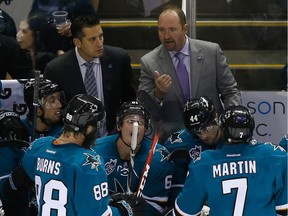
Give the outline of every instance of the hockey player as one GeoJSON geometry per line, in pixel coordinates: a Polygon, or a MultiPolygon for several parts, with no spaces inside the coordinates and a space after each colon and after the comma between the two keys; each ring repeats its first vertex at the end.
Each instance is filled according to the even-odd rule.
{"type": "Polygon", "coordinates": [[[9,197],[18,190],[22,190],[31,184],[31,181],[35,181],[35,186],[38,208],[38,215],[67,215],[72,216],[83,215],[87,216],[104,215],[116,215],[132,215],[135,206],[139,206],[141,200],[135,199],[131,197],[120,196],[112,198],[111,205],[118,207],[116,208],[108,206],[110,199],[108,191],[108,186],[105,168],[99,155],[90,149],[91,144],[95,142],[95,137],[105,116],[104,108],[100,100],[88,95],[77,95],[72,98],[65,111],[64,120],[64,130],[59,138],[49,136],[37,139],[26,152],[23,158],[22,163],[23,167],[17,168],[12,174],[9,181],[6,182],[6,190],[4,194],[9,197]],[[26,179],[28,174],[30,182],[26,179]],[[121,201],[119,198],[127,199],[121,201]]]}
{"type": "Polygon", "coordinates": [[[262,143],[252,142],[253,132],[255,125],[254,120],[246,107],[240,106],[232,106],[227,108],[220,118],[220,122],[223,129],[225,144],[221,149],[203,151],[195,161],[191,161],[189,168],[189,172],[183,189],[177,198],[175,204],[174,215],[199,215],[202,207],[206,201],[209,203],[210,211],[210,216],[240,215],[251,216],[257,215],[270,216],[278,214],[283,215],[287,215],[287,154],[285,150],[270,143],[262,143]]]}
{"type": "MultiPolygon", "coordinates": [[[[12,111],[4,110],[0,110],[0,194],[4,186],[3,185],[4,181],[9,178],[9,175],[13,169],[15,169],[20,163],[25,152],[26,148],[28,148],[29,144],[23,140],[28,140],[28,134],[18,114],[12,111]]],[[[10,202],[4,199],[2,200],[3,206],[3,212],[5,209],[5,215],[8,216],[19,215],[23,215],[27,212],[29,208],[28,203],[29,205],[28,194],[24,192],[19,199],[15,200],[14,202],[10,202]]],[[[0,214],[1,216],[1,209],[0,214]]]]}
{"type": "Polygon", "coordinates": [[[288,150],[288,132],[287,134],[283,136],[279,143],[279,145],[285,149],[287,152],[288,150]]]}
{"type": "Polygon", "coordinates": [[[164,145],[168,150],[172,153],[170,157],[175,163],[175,169],[174,169],[172,189],[170,193],[169,200],[169,205],[174,205],[175,199],[181,190],[184,184],[187,174],[188,166],[191,160],[195,161],[200,155],[204,151],[210,149],[214,149],[219,148],[223,145],[224,141],[222,137],[221,129],[218,124],[218,116],[215,107],[212,102],[208,97],[202,96],[204,97],[195,98],[188,101],[185,105],[183,117],[184,117],[185,129],[179,131],[170,136],[164,145]]]}
{"type": "MultiPolygon", "coordinates": [[[[140,179],[151,144],[151,139],[144,136],[145,132],[149,127],[150,121],[150,117],[146,109],[136,101],[132,101],[123,103],[117,115],[116,123],[117,125],[118,134],[108,136],[97,139],[94,150],[104,158],[106,171],[108,178],[109,191],[112,193],[119,192],[126,192],[130,189],[127,188],[127,180],[129,172],[130,155],[133,130],[133,125],[136,121],[139,126],[137,136],[137,143],[135,151],[134,164],[134,168],[132,171],[131,189],[132,193],[136,192],[140,182],[140,179]]],[[[142,192],[142,196],[150,205],[145,210],[146,215],[161,215],[161,211],[167,206],[168,195],[171,185],[172,175],[174,164],[167,159],[169,154],[165,147],[159,144],[157,144],[156,148],[149,171],[144,188],[142,192]]]]}
{"type": "Polygon", "coordinates": [[[6,110],[0,110],[0,140],[23,140],[28,141],[28,132],[25,127],[21,120],[19,115],[16,113],[12,111],[6,110]]]}
{"type": "MultiPolygon", "coordinates": [[[[39,91],[38,106],[36,112],[36,119],[37,117],[36,126],[36,130],[34,135],[34,139],[46,136],[50,136],[59,137],[62,131],[63,126],[62,122],[61,109],[65,103],[65,99],[64,92],[59,88],[58,84],[51,82],[50,80],[40,79],[39,87],[39,91]]],[[[24,100],[28,107],[29,111],[26,119],[22,120],[29,132],[30,138],[30,142],[34,132],[34,127],[33,122],[35,117],[33,112],[35,107],[33,103],[35,80],[31,79],[25,82],[24,87],[24,100]]]]}

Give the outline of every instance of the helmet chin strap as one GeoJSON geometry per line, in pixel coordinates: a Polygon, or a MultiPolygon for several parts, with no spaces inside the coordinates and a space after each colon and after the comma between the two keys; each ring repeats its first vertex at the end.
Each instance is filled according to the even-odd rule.
{"type": "Polygon", "coordinates": [[[131,146],[130,146],[124,141],[122,137],[122,133],[120,133],[120,138],[125,145],[129,148],[131,148],[131,146]]]}
{"type": "MultiPolygon", "coordinates": [[[[121,141],[125,144],[123,145],[125,145],[130,148],[132,147],[130,146],[123,140],[122,136],[122,132],[121,132],[119,124],[117,125],[117,129],[119,132],[121,141]]],[[[122,123],[123,123],[123,122],[122,121],[122,123]]]]}

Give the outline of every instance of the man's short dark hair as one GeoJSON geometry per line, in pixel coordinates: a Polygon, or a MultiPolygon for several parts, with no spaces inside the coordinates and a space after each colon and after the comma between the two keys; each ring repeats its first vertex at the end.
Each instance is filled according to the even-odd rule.
{"type": "Polygon", "coordinates": [[[84,27],[92,27],[100,24],[100,20],[98,16],[96,15],[89,15],[87,16],[78,16],[72,23],[71,28],[72,38],[76,38],[81,39],[84,37],[83,32],[84,31],[82,31],[84,27]]]}

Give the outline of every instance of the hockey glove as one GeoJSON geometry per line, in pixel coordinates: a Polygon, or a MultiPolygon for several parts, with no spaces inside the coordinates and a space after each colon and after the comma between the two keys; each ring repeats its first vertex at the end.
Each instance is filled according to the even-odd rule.
{"type": "Polygon", "coordinates": [[[109,205],[113,206],[117,208],[121,211],[121,215],[127,216],[131,216],[135,215],[139,216],[143,216],[145,215],[144,211],[146,204],[146,203],[145,199],[141,198],[139,198],[135,195],[133,194],[129,195],[124,193],[115,193],[110,196],[110,201],[109,205]]]}
{"type": "Polygon", "coordinates": [[[188,171],[188,167],[191,160],[191,158],[188,150],[180,148],[172,151],[169,156],[169,160],[173,161],[175,164],[183,168],[185,168],[186,171],[188,171]]]}
{"type": "Polygon", "coordinates": [[[11,174],[7,180],[5,182],[3,188],[4,195],[7,200],[11,201],[16,200],[20,193],[21,193],[28,190],[33,187],[34,183],[28,176],[22,166],[18,166],[11,174]]]}

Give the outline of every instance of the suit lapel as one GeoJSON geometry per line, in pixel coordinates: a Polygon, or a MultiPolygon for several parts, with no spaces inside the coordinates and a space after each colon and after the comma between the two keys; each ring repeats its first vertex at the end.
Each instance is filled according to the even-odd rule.
{"type": "Polygon", "coordinates": [[[111,85],[113,85],[113,80],[110,79],[111,75],[111,70],[113,69],[113,65],[110,61],[110,59],[106,52],[105,51],[105,45],[104,47],[104,52],[102,56],[101,55],[100,60],[102,75],[102,82],[103,88],[104,100],[104,104],[107,104],[107,101],[109,97],[110,92],[111,94],[111,89],[112,89],[111,85]]]}
{"type": "Polygon", "coordinates": [[[189,39],[190,53],[190,65],[191,75],[190,79],[191,87],[191,98],[195,98],[197,94],[199,83],[200,75],[202,70],[202,66],[204,61],[204,55],[205,54],[201,53],[201,48],[199,48],[193,39],[189,39]]]}
{"type": "MultiPolygon", "coordinates": [[[[74,85],[78,87],[80,92],[86,93],[86,91],[85,87],[81,73],[80,67],[76,56],[75,49],[72,49],[69,54],[72,57],[68,57],[68,59],[72,59],[71,61],[67,61],[67,68],[69,68],[71,69],[67,71],[76,71],[72,73],[69,73],[70,78],[71,78],[73,79],[70,79],[74,81],[74,85]],[[78,81],[81,80],[81,82],[78,81]]],[[[70,85],[73,85],[71,82],[70,85]]]]}

